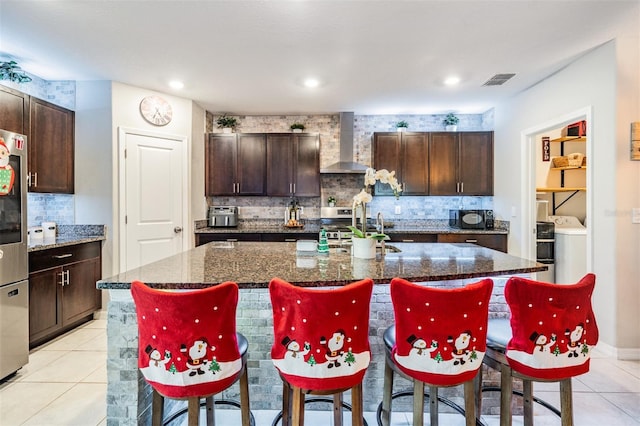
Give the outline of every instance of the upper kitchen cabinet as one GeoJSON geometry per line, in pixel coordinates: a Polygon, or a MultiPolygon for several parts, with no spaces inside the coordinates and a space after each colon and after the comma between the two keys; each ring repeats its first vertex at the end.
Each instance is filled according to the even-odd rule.
{"type": "MultiPolygon", "coordinates": [[[[428,173],[429,143],[429,133],[423,132],[375,132],[373,142],[374,169],[385,169],[396,172],[396,178],[402,186],[402,195],[428,195],[429,189],[428,173]]],[[[391,188],[387,184],[376,183],[375,190],[375,195],[393,195],[391,188]]]]}
{"type": "Polygon", "coordinates": [[[265,195],[266,165],[266,139],[265,134],[230,134],[210,133],[206,141],[205,148],[205,192],[207,196],[236,195],[265,195]]]}
{"type": "Polygon", "coordinates": [[[320,196],[319,151],[319,135],[311,133],[302,133],[298,134],[267,134],[267,196],[287,196],[294,195],[300,197],[315,197],[320,196]]]}
{"type": "Polygon", "coordinates": [[[28,143],[28,155],[29,191],[47,193],[74,193],[74,126],[75,116],[74,112],[39,99],[31,97],[30,102],[30,127],[28,143]]]}
{"type": "Polygon", "coordinates": [[[21,134],[27,135],[29,128],[29,96],[21,92],[0,86],[0,129],[21,134]]]}
{"type": "Polygon", "coordinates": [[[430,189],[429,194],[442,196],[451,195],[493,195],[493,132],[436,132],[431,134],[431,139],[429,147],[429,179],[430,189]]]}

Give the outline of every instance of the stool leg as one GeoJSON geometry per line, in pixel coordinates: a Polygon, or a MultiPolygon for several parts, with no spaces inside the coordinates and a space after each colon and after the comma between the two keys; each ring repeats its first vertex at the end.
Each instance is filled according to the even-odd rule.
{"type": "Polygon", "coordinates": [[[200,409],[199,402],[199,398],[195,397],[191,397],[193,398],[188,398],[188,426],[199,426],[199,413],[200,409]]]}
{"type": "Polygon", "coordinates": [[[430,407],[430,426],[438,426],[438,387],[434,386],[430,386],[429,389],[430,396],[429,398],[430,404],[429,409],[430,407]]]}
{"type": "Polygon", "coordinates": [[[290,426],[291,422],[291,413],[292,407],[291,394],[292,390],[289,384],[283,379],[283,389],[282,420],[282,426],[290,426]]]}
{"type": "Polygon", "coordinates": [[[523,406],[524,422],[524,426],[533,426],[533,383],[531,380],[523,379],[523,406]]]}
{"type": "Polygon", "coordinates": [[[243,372],[241,374],[239,386],[240,386],[240,393],[241,415],[242,426],[250,426],[250,408],[249,389],[247,368],[245,363],[243,368],[243,372]]]}
{"type": "Polygon", "coordinates": [[[475,375],[474,381],[475,391],[474,389],[475,406],[476,416],[478,419],[481,417],[482,409],[482,395],[483,369],[482,364],[476,376],[475,375]]]}
{"type": "Polygon", "coordinates": [[[292,426],[304,426],[304,411],[305,407],[304,404],[305,396],[301,389],[295,386],[291,386],[292,390],[292,426]]]}
{"type": "Polygon", "coordinates": [[[214,401],[213,396],[205,398],[206,404],[206,424],[209,426],[215,426],[215,422],[214,401]]]}
{"type": "Polygon", "coordinates": [[[342,408],[343,396],[342,392],[336,392],[333,396],[333,418],[334,418],[333,422],[334,426],[342,426],[343,422],[342,421],[342,408]]]}
{"type": "Polygon", "coordinates": [[[560,381],[560,389],[561,411],[561,426],[573,426],[573,420],[572,397],[572,379],[568,378],[560,381]]]}
{"type": "Polygon", "coordinates": [[[160,394],[153,388],[152,395],[152,426],[160,426],[163,424],[164,410],[164,397],[160,394]]]}
{"type": "Polygon", "coordinates": [[[474,426],[476,423],[476,413],[475,386],[476,380],[475,378],[464,383],[465,414],[466,426],[474,426]]]}
{"type": "Polygon", "coordinates": [[[505,364],[501,364],[501,385],[500,408],[500,426],[511,426],[512,422],[511,408],[512,394],[512,383],[511,370],[509,366],[505,364]]]}
{"type": "Polygon", "coordinates": [[[390,424],[391,409],[394,372],[389,363],[390,361],[388,356],[385,363],[383,394],[381,416],[382,426],[389,426],[390,424]]]}
{"type": "Polygon", "coordinates": [[[424,383],[418,380],[414,380],[413,403],[413,426],[423,426],[424,397],[424,383]]]}
{"type": "Polygon", "coordinates": [[[352,407],[352,426],[363,426],[363,401],[362,382],[354,386],[351,391],[352,407]]]}

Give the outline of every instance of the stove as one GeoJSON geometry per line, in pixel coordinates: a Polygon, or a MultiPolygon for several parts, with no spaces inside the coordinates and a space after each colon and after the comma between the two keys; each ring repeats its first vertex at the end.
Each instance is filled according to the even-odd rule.
{"type": "MultiPolygon", "coordinates": [[[[353,234],[347,227],[352,224],[352,217],[353,209],[350,207],[321,207],[320,227],[326,231],[328,240],[337,240],[350,239],[353,234]]],[[[375,232],[375,226],[370,226],[368,223],[367,228],[367,232],[375,232]]],[[[370,214],[369,212],[366,219],[370,219],[370,214]]]]}

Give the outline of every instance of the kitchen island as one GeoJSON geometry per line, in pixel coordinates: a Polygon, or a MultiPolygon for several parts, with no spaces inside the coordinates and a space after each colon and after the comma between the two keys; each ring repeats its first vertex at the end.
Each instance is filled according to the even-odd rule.
{"type": "MultiPolygon", "coordinates": [[[[547,269],[544,265],[471,244],[399,243],[387,244],[388,253],[369,260],[352,258],[347,247],[332,247],[329,254],[296,252],[296,243],[234,242],[213,242],[148,265],[99,281],[98,288],[110,290],[111,299],[108,310],[108,380],[107,415],[109,424],[132,425],[147,423],[150,415],[150,391],[137,370],[137,326],[134,306],[128,289],[132,280],[140,280],[155,288],[170,289],[194,289],[207,287],[227,280],[237,282],[241,289],[237,315],[237,327],[249,340],[249,372],[251,409],[280,409],[281,382],[270,358],[272,335],[271,309],[267,287],[270,280],[276,276],[300,286],[339,286],[367,276],[376,282],[371,302],[370,337],[373,359],[365,377],[364,388],[365,410],[374,411],[381,398],[384,360],[383,332],[393,321],[393,311],[389,294],[389,281],[396,276],[435,286],[457,287],[484,277],[494,277],[494,289],[490,309],[492,317],[506,316],[508,311],[502,293],[507,277],[514,275],[526,276],[547,269]]],[[[237,387],[232,387],[224,396],[237,397],[237,387]]]]}

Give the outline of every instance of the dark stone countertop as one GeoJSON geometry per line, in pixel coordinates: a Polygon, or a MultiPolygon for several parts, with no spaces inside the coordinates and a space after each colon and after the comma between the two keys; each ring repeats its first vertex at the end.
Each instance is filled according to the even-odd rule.
{"type": "Polygon", "coordinates": [[[58,233],[55,239],[45,239],[37,241],[31,241],[28,247],[28,252],[32,252],[49,249],[68,246],[97,241],[102,241],[106,239],[104,225],[58,225],[58,233]]]}
{"type": "Polygon", "coordinates": [[[314,252],[296,252],[296,242],[212,242],[176,255],[97,282],[99,289],[128,289],[132,281],[139,280],[155,288],[170,289],[195,289],[208,287],[225,281],[236,281],[241,288],[266,288],[270,280],[276,276],[296,285],[314,287],[342,285],[367,277],[372,278],[376,284],[388,284],[393,277],[401,277],[417,282],[451,280],[529,273],[547,270],[547,266],[542,264],[471,244],[425,243],[399,243],[387,244],[398,248],[402,252],[377,255],[376,259],[366,260],[351,257],[349,249],[331,248],[329,254],[318,254],[314,252]]]}
{"type": "MultiPolygon", "coordinates": [[[[390,235],[397,234],[498,234],[508,235],[509,230],[507,224],[501,221],[496,228],[491,230],[477,229],[461,229],[449,226],[447,220],[402,220],[392,222],[385,229],[385,233],[390,235]]],[[[236,233],[319,233],[321,226],[319,221],[315,220],[307,221],[302,228],[287,228],[280,221],[266,220],[240,220],[237,227],[207,227],[206,221],[196,221],[195,234],[236,233]]]]}

